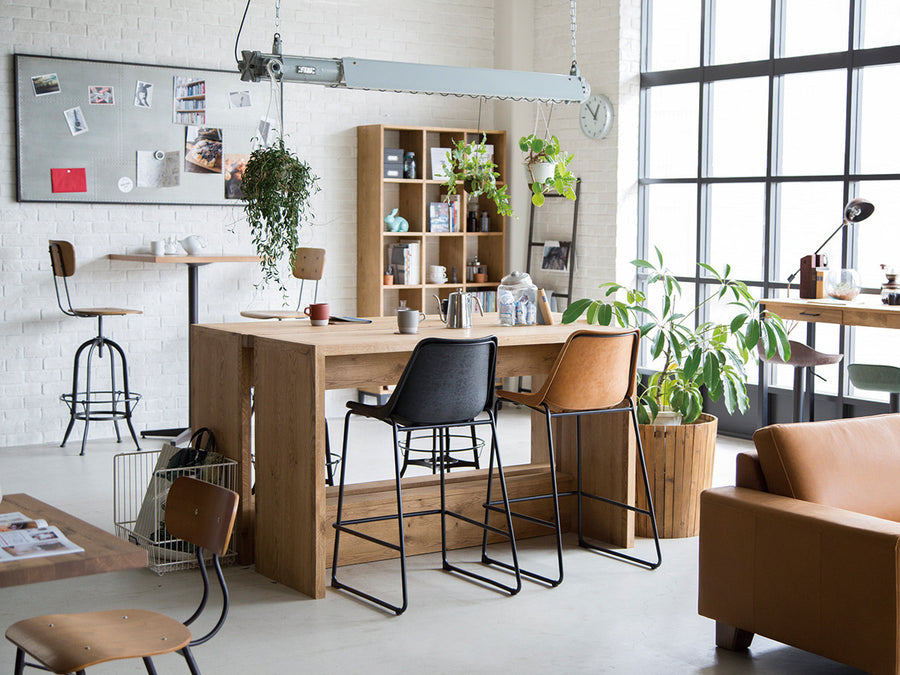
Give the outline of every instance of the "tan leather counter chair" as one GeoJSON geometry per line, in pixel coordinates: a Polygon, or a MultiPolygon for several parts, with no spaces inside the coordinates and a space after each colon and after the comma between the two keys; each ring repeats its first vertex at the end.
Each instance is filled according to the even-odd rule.
{"type": "Polygon", "coordinates": [[[736,487],[708,489],[701,494],[699,577],[699,614],[716,620],[716,645],[729,649],[747,649],[755,633],[872,673],[900,673],[900,470],[900,414],[806,423],[770,425],[754,433],[756,452],[741,453],[737,459],[736,487]]]}
{"type": "MultiPolygon", "coordinates": [[[[546,499],[553,499],[554,518],[552,522],[514,511],[513,515],[555,530],[558,568],[556,577],[550,577],[520,568],[521,574],[556,587],[563,579],[562,532],[559,507],[559,496],[576,496],[578,542],[580,546],[653,569],[658,567],[662,560],[655,515],[633,398],[636,391],[639,330],[634,329],[622,331],[598,331],[582,330],[572,333],[560,352],[542,387],[535,393],[499,391],[497,395],[501,399],[526,406],[545,415],[549,450],[551,492],[543,495],[511,499],[510,503],[546,499]],[[582,463],[581,416],[629,411],[633,425],[648,509],[643,509],[593,494],[583,489],[581,470],[582,463]],[[651,519],[656,551],[656,561],[640,559],[618,551],[586,542],[583,530],[583,498],[596,500],[645,515],[651,519]],[[577,489],[572,492],[559,493],[556,475],[556,459],[553,434],[553,419],[575,416],[577,455],[577,489]]],[[[483,558],[487,558],[486,547],[483,546],[483,558]]]]}
{"type": "Polygon", "coordinates": [[[97,319],[97,335],[81,344],[75,353],[71,394],[62,394],[61,399],[69,407],[70,419],[60,447],[64,447],[76,420],[83,420],[84,426],[80,455],[84,455],[90,421],[98,420],[113,421],[117,440],[121,442],[118,420],[125,420],[136,447],[140,450],[139,443],[131,421],[133,407],[140,399],[140,395],[129,388],[127,360],[121,346],[103,334],[103,317],[133,314],[142,314],[140,310],[110,307],[73,308],[68,289],[68,278],[74,275],[76,267],[74,247],[69,241],[51,240],[49,246],[56,295],[61,311],[68,316],[97,319]],[[109,367],[109,388],[100,390],[92,386],[92,361],[95,351],[102,360],[105,351],[108,355],[109,367]],[[80,359],[87,349],[83,387],[79,381],[80,359]],[[123,387],[118,389],[116,371],[116,356],[118,355],[123,387]]]}

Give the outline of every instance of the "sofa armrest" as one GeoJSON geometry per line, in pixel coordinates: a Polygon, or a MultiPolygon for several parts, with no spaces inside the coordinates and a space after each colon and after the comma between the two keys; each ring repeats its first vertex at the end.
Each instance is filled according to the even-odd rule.
{"type": "Polygon", "coordinates": [[[701,496],[699,583],[699,613],[744,630],[874,672],[898,672],[898,550],[900,546],[900,523],[749,489],[732,487],[704,491],[701,496]]]}

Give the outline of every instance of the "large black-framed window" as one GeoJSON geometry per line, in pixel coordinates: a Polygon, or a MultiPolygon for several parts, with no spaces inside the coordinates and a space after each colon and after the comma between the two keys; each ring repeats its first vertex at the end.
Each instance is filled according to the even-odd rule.
{"type": "MultiPolygon", "coordinates": [[[[865,288],[877,292],[882,279],[879,263],[900,266],[900,97],[900,2],[887,0],[643,0],[642,41],[638,257],[649,257],[657,245],[687,291],[702,299],[710,283],[694,262],[707,262],[721,269],[725,263],[761,297],[785,295],[788,277],[799,265],[800,256],[813,252],[840,222],[844,203],[860,195],[876,203],[876,214],[866,223],[850,226],[825,249],[831,266],[858,268],[865,288]]],[[[875,329],[842,330],[835,326],[819,325],[817,348],[844,352],[849,360],[882,362],[886,344],[900,336],[875,329]]],[[[823,396],[848,394],[841,366],[821,370],[827,382],[816,385],[823,396]]],[[[791,387],[791,372],[781,366],[771,374],[774,386],[791,387]]],[[[801,326],[791,336],[804,340],[801,326]]]]}

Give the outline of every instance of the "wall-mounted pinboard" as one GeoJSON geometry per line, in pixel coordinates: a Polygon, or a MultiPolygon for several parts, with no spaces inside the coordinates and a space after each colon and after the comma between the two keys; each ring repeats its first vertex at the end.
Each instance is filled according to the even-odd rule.
{"type": "Polygon", "coordinates": [[[274,134],[275,121],[265,118],[269,108],[270,85],[242,82],[236,72],[15,54],[17,137],[17,180],[19,201],[191,204],[234,204],[240,197],[240,176],[253,144],[274,134]]]}

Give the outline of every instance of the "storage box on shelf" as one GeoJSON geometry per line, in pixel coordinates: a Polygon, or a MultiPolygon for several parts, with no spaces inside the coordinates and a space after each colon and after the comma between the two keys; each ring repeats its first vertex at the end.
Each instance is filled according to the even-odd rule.
{"type": "Polygon", "coordinates": [[[361,316],[390,315],[403,301],[408,307],[432,313],[438,311],[432,293],[445,299],[452,290],[460,288],[480,293],[488,308],[506,268],[505,255],[506,218],[498,214],[494,203],[480,197],[470,201],[462,185],[458,186],[459,201],[455,220],[449,219],[446,231],[442,223],[432,231],[430,204],[442,202],[447,193],[442,179],[433,177],[436,161],[442,153],[432,153],[433,148],[450,148],[455,140],[475,141],[486,135],[488,144],[492,145],[500,183],[506,182],[506,131],[376,125],[358,126],[358,183],[357,314],[361,316]],[[394,275],[392,284],[384,284],[390,260],[391,244],[419,243],[417,284],[400,283],[399,275],[394,275]],[[398,150],[415,153],[415,178],[385,178],[386,150],[398,150]],[[388,232],[383,220],[394,208],[410,223],[408,232],[388,232]],[[466,267],[475,257],[487,268],[487,280],[479,282],[467,280],[466,267]],[[441,284],[429,283],[428,270],[433,264],[446,267],[448,282],[441,284]],[[477,217],[476,231],[467,231],[467,214],[474,209],[477,217]],[[488,229],[481,232],[482,211],[487,211],[488,229]]]}

